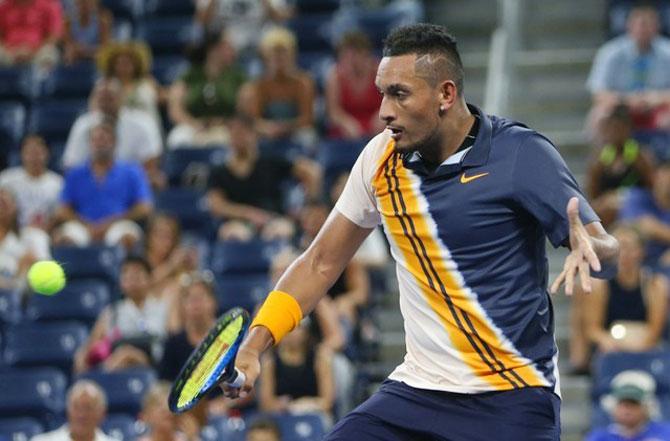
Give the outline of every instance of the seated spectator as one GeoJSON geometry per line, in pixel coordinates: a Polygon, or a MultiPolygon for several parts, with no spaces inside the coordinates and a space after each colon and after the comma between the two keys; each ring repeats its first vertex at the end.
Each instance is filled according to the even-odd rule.
{"type": "Polygon", "coordinates": [[[226,144],[228,139],[227,119],[235,113],[238,93],[246,78],[244,71],[236,64],[236,53],[229,40],[229,33],[221,33],[208,36],[204,43],[193,53],[191,66],[187,72],[170,87],[168,102],[168,114],[174,127],[169,133],[167,143],[169,148],[182,148],[188,146],[201,146],[209,144],[226,144]]]}
{"type": "Polygon", "coordinates": [[[659,266],[668,266],[670,262],[670,255],[664,255],[670,245],[670,162],[658,164],[655,171],[651,190],[633,187],[628,190],[622,202],[619,214],[619,220],[624,222],[631,223],[639,230],[646,241],[645,264],[652,267],[659,266]]]}
{"type": "Polygon", "coordinates": [[[611,394],[605,397],[602,404],[611,416],[612,424],[605,428],[597,428],[587,435],[586,441],[621,441],[644,440],[670,440],[670,425],[654,421],[658,416],[658,403],[655,396],[656,382],[649,374],[643,371],[628,370],[620,373],[614,377],[611,383],[611,394]]]}
{"type": "Polygon", "coordinates": [[[651,188],[653,175],[653,166],[651,158],[631,136],[632,128],[632,123],[628,109],[625,105],[618,105],[608,116],[602,120],[600,130],[603,145],[590,163],[587,176],[587,194],[591,203],[604,225],[611,225],[617,218],[622,195],[620,190],[631,186],[651,188]]]}
{"type": "Polygon", "coordinates": [[[282,441],[281,433],[279,427],[273,420],[265,418],[260,418],[252,421],[249,425],[246,432],[245,441],[282,441]]]}
{"type": "Polygon", "coordinates": [[[38,260],[45,260],[50,258],[49,239],[47,234],[42,230],[28,226],[19,227],[16,200],[12,192],[7,189],[0,187],[0,289],[12,289],[21,287],[26,273],[32,264],[38,260]]]}
{"type": "Polygon", "coordinates": [[[113,16],[110,11],[100,5],[99,0],[71,0],[65,2],[65,15],[63,45],[63,57],[66,64],[71,64],[92,59],[98,48],[107,44],[112,39],[113,23],[113,16]]]}
{"type": "Polygon", "coordinates": [[[180,275],[185,272],[195,270],[198,265],[198,258],[197,249],[180,246],[181,233],[178,219],[168,214],[161,213],[151,217],[148,222],[146,230],[146,236],[144,254],[151,268],[152,290],[155,295],[171,297],[171,290],[180,275]]]}
{"type": "Polygon", "coordinates": [[[66,174],[65,183],[61,197],[61,204],[56,213],[56,220],[64,223],[54,232],[54,240],[59,243],[68,243],[86,247],[92,242],[103,241],[109,245],[121,243],[130,248],[142,238],[142,230],[136,222],[144,219],[152,212],[152,197],[147,178],[143,169],[137,164],[118,161],[115,157],[117,143],[114,126],[106,121],[95,125],[90,133],[90,143],[91,161],[72,169],[66,174]]]}
{"type": "Polygon", "coordinates": [[[588,87],[592,95],[593,103],[590,120],[592,129],[596,127],[602,117],[610,113],[615,106],[621,103],[627,105],[633,116],[635,128],[670,128],[670,76],[666,75],[670,68],[670,40],[658,35],[659,25],[658,13],[653,5],[641,4],[632,8],[627,20],[627,33],[608,42],[597,53],[588,81],[588,87]]]}
{"type": "Polygon", "coordinates": [[[162,149],[162,142],[159,128],[148,113],[123,106],[123,88],[121,83],[118,79],[103,78],[96,83],[91,98],[91,110],[77,118],[69,134],[62,160],[65,168],[70,168],[84,164],[90,157],[89,143],[91,129],[104,120],[110,121],[116,134],[117,141],[116,158],[125,161],[135,161],[143,165],[151,182],[154,187],[161,188],[165,183],[165,178],[159,167],[159,161],[162,149]]]}
{"type": "Polygon", "coordinates": [[[63,184],[63,178],[58,174],[47,169],[49,157],[49,150],[43,138],[37,135],[28,135],[23,140],[21,147],[21,159],[22,165],[7,169],[0,173],[0,186],[12,191],[18,203],[19,221],[20,226],[30,226],[42,229],[46,231],[50,230],[53,213],[58,203],[63,184]]]}
{"type": "Polygon", "coordinates": [[[224,164],[211,170],[208,195],[209,209],[213,217],[224,222],[219,231],[219,238],[223,240],[233,239],[248,240],[258,232],[266,239],[291,237],[293,233],[292,223],[284,215],[281,183],[292,176],[298,179],[308,196],[318,195],[321,190],[321,174],[320,167],[312,161],[305,158],[298,158],[292,162],[282,159],[271,159],[260,156],[257,137],[251,119],[241,116],[237,116],[230,121],[230,154],[224,164]]]}
{"type": "Polygon", "coordinates": [[[149,114],[153,119],[156,126],[160,129],[162,124],[158,108],[160,91],[158,83],[151,74],[151,55],[149,47],[144,43],[136,41],[134,42],[116,42],[105,45],[98,53],[96,58],[98,70],[105,78],[118,80],[121,84],[122,92],[121,104],[124,108],[140,110],[149,114]]]}
{"type": "Polygon", "coordinates": [[[270,23],[280,23],[290,18],[294,12],[289,2],[282,0],[196,0],[196,23],[202,28],[205,33],[213,33],[225,30],[230,34],[231,43],[236,50],[243,53],[255,51],[261,31],[270,23]]]}
{"type": "Polygon", "coordinates": [[[344,35],[338,45],[337,50],[337,63],[331,68],[326,81],[326,105],[330,125],[329,136],[335,138],[358,139],[364,137],[370,138],[384,129],[384,124],[379,117],[379,108],[381,104],[381,96],[377,89],[375,82],[378,61],[372,53],[372,45],[368,37],[363,32],[355,31],[344,35]]]}
{"type": "Polygon", "coordinates": [[[264,65],[264,72],[260,78],[246,84],[240,92],[239,104],[242,111],[254,118],[258,131],[262,136],[271,140],[291,140],[305,147],[311,147],[315,141],[313,108],[315,97],[315,84],[309,74],[299,69],[296,64],[297,44],[294,34],[285,28],[274,28],[264,34],[260,43],[260,50],[264,65]]]}
{"type": "MultiPolygon", "coordinates": [[[[358,310],[367,303],[369,294],[369,277],[363,266],[356,259],[352,259],[336,282],[328,291],[328,296],[333,300],[348,340],[358,322],[358,310]]],[[[330,213],[330,207],[324,203],[314,202],[307,202],[300,215],[300,223],[302,231],[302,236],[300,242],[300,247],[306,249],[316,236],[330,213]]]]}
{"type": "Polygon", "coordinates": [[[166,382],[157,382],[149,389],[144,398],[140,418],[146,425],[148,433],[138,439],[138,441],[200,441],[199,432],[200,427],[194,419],[189,413],[178,415],[174,414],[169,410],[168,401],[171,385],[166,382]]]}
{"type": "Polygon", "coordinates": [[[63,30],[63,15],[60,0],[6,0],[0,3],[0,65],[19,65],[31,63],[43,70],[47,70],[57,64],[59,57],[57,46],[62,36],[63,30]]]}
{"type": "Polygon", "coordinates": [[[593,291],[590,295],[585,297],[586,302],[585,307],[588,331],[591,341],[597,345],[600,352],[625,351],[643,351],[650,350],[657,346],[660,342],[667,317],[669,284],[665,276],[658,274],[651,274],[642,268],[644,257],[643,242],[637,231],[630,227],[620,226],[614,230],[613,234],[619,242],[620,250],[617,276],[610,280],[592,279],[593,291]]]}
{"type": "Polygon", "coordinates": [[[67,406],[66,413],[68,422],[56,430],[35,436],[30,441],[66,441],[79,440],[102,441],[115,441],[116,439],[103,433],[100,427],[105,418],[107,410],[107,399],[104,391],[95,382],[88,380],[78,380],[69,389],[66,400],[67,406]]]}
{"type": "Polygon", "coordinates": [[[168,303],[149,294],[150,268],[143,258],[131,255],[125,258],[120,269],[119,285],[123,298],[107,306],[99,315],[88,339],[76,352],[74,363],[75,372],[80,373],[101,364],[105,370],[112,371],[137,366],[150,366],[160,360],[163,340],[167,333],[168,303]]]}
{"type": "Polygon", "coordinates": [[[268,352],[262,359],[259,389],[259,403],[262,411],[271,412],[289,412],[294,413],[323,412],[329,416],[334,403],[334,383],[332,369],[332,352],[324,346],[313,346],[309,329],[309,319],[304,319],[299,326],[283,338],[273,351],[268,352]]]}

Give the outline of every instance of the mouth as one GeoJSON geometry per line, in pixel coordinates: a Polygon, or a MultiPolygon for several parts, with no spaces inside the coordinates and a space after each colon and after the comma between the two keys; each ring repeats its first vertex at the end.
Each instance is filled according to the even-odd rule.
{"type": "Polygon", "coordinates": [[[404,133],[404,129],[400,127],[394,126],[386,126],[386,130],[387,129],[391,132],[391,136],[396,142],[401,138],[403,133],[404,133]]]}

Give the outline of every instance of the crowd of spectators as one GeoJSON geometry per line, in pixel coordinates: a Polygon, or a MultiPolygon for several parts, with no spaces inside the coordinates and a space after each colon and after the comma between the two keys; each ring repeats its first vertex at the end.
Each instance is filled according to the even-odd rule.
{"type": "MultiPolygon", "coordinates": [[[[272,249],[264,272],[236,277],[262,278],[264,291],[314,238],[340,192],[353,159],[369,139],[383,128],[377,115],[380,99],[374,81],[381,40],[352,26],[329,29],[327,24],[342,16],[351,24],[353,10],[372,11],[351,1],[345,15],[337,2],[325,2],[318,11],[301,10],[301,2],[204,0],[154,3],[165,6],[172,22],[188,21],[188,36],[177,49],[167,50],[142,36],[153,17],[103,0],[4,0],[0,2],[0,69],[34,82],[24,96],[0,99],[0,105],[20,106],[31,115],[46,101],[55,102],[52,118],[61,113],[56,96],[46,93],[65,71],[68,91],[61,112],[77,100],[77,111],[66,127],[60,120],[55,131],[40,131],[40,124],[22,123],[19,142],[0,141],[0,298],[18,297],[19,308],[28,308],[36,300],[24,284],[29,265],[65,250],[112,250],[123,257],[109,278],[97,278],[112,294],[88,330],[88,336],[72,350],[72,369],[65,372],[71,385],[60,427],[41,421],[45,433],[34,440],[61,440],[68,436],[107,440],[102,428],[108,414],[107,392],[85,375],[148,370],[157,380],[146,393],[140,412],[132,415],[145,428],[141,440],[196,440],[212,418],[245,417],[259,412],[303,414],[316,413],[328,425],[352,407],[356,367],[374,354],[374,324],[368,313],[381,289],[378,276],[390,259],[382,234],[376,230],[314,313],[264,360],[264,377],[256,394],[233,401],[214,395],[182,417],[171,416],[166,407],[168,386],[224,307],[239,303],[235,290],[222,291],[237,275],[211,271],[215,248],[229,244],[264,243],[272,249]],[[304,52],[305,34],[297,24],[303,15],[323,20],[324,46],[304,52]],[[324,142],[344,161],[331,168],[324,160],[324,142]],[[186,191],[187,201],[178,208],[162,202],[186,191]],[[197,169],[195,158],[204,151],[213,154],[197,169]],[[175,175],[168,166],[175,157],[182,170],[175,175]]],[[[248,419],[247,440],[280,441],[281,434],[276,417],[248,419]]],[[[413,1],[390,1],[379,17],[393,17],[394,4],[413,1]]],[[[263,300],[260,294],[248,308],[263,300]]]]}

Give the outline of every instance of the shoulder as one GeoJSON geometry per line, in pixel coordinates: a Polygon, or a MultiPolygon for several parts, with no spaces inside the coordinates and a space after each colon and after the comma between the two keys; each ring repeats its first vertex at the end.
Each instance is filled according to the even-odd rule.
{"type": "Polygon", "coordinates": [[[26,175],[25,171],[20,167],[12,167],[5,170],[0,173],[0,185],[6,184],[10,182],[15,180],[24,179],[26,175]]]}
{"type": "Polygon", "coordinates": [[[600,428],[592,430],[585,439],[587,441],[612,441],[616,440],[611,432],[606,428],[600,428]]]}
{"type": "Polygon", "coordinates": [[[632,42],[626,35],[622,35],[622,36],[614,38],[601,46],[598,50],[597,55],[600,57],[612,57],[624,53],[632,48],[632,42]]]}
{"type": "Polygon", "coordinates": [[[90,175],[90,167],[88,163],[83,163],[85,164],[78,165],[71,168],[66,174],[66,180],[69,181],[79,179],[81,179],[90,175]]]}

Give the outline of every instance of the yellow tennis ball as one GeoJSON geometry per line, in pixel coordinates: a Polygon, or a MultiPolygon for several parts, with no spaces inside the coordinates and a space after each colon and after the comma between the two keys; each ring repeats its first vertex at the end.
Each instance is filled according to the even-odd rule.
{"type": "Polygon", "coordinates": [[[33,264],[29,270],[27,276],[30,287],[37,293],[45,295],[52,295],[62,290],[66,283],[66,279],[64,271],[60,264],[52,260],[47,261],[39,261],[33,264]]]}

